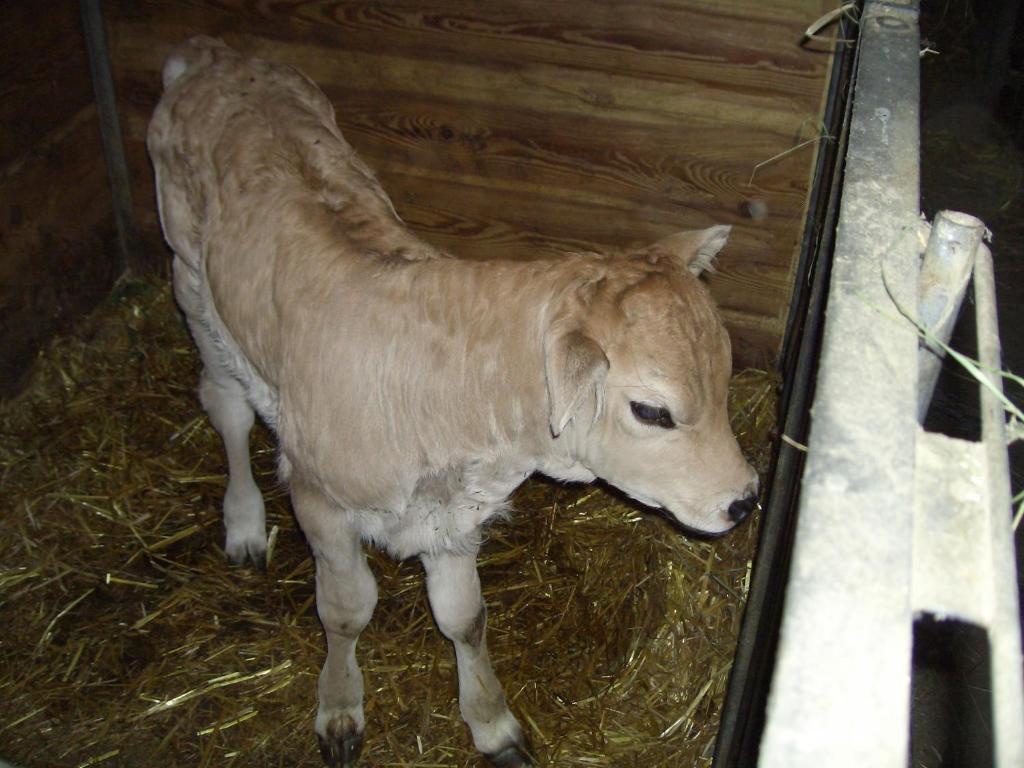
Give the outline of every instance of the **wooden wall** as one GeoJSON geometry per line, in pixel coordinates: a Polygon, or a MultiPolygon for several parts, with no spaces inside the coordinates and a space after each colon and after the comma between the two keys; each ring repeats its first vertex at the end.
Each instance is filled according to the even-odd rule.
{"type": "Polygon", "coordinates": [[[139,224],[157,261],[167,258],[159,240],[151,175],[143,144],[147,121],[160,93],[159,72],[166,54],[179,41],[195,33],[213,34],[246,51],[296,65],[312,77],[334,101],[343,133],[378,173],[404,219],[428,241],[465,256],[527,258],[566,250],[641,245],[677,230],[725,222],[735,225],[733,238],[710,284],[731,325],[738,364],[767,363],[778,350],[785,322],[814,146],[759,171],[752,186],[748,184],[754,166],[815,133],[830,57],[799,48],[800,33],[834,3],[823,0],[728,0],[711,4],[692,0],[521,0],[354,2],[275,2],[158,0],[111,0],[105,7],[139,224]],[[766,202],[768,217],[754,221],[740,211],[749,198],[766,202]]]}
{"type": "Polygon", "coordinates": [[[93,305],[110,288],[116,267],[111,203],[77,2],[41,4],[32,0],[7,0],[0,4],[0,25],[4,38],[0,51],[0,397],[16,391],[42,339],[93,305]]]}

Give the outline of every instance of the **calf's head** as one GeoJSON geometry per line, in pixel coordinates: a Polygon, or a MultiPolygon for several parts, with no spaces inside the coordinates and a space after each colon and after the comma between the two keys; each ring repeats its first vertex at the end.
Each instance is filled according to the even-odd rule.
{"type": "Polygon", "coordinates": [[[608,259],[600,276],[581,287],[554,318],[545,338],[545,372],[549,398],[551,435],[566,441],[572,457],[592,473],[644,504],[663,509],[678,522],[697,531],[714,534],[728,531],[754,508],[758,484],[757,475],[743,457],[727,419],[727,394],[732,362],[729,338],[707,291],[697,277],[727,241],[729,227],[719,226],[699,231],[679,233],[628,256],[608,259]]]}

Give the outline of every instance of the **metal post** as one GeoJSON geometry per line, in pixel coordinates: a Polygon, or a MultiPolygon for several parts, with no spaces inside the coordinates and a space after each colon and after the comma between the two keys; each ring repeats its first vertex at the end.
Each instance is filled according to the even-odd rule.
{"type": "Polygon", "coordinates": [[[918,188],[918,42],[916,2],[867,2],[861,21],[860,52],[844,187],[823,344],[784,620],[759,761],[761,768],[906,768],[908,751],[911,624],[909,620],[917,387],[917,337],[912,325],[903,320],[893,304],[912,309],[917,306],[919,193],[918,188]]]}
{"type": "Polygon", "coordinates": [[[85,38],[99,119],[103,151],[111,186],[114,214],[118,237],[120,272],[124,272],[135,262],[134,249],[137,241],[129,174],[124,153],[113,81],[109,58],[100,0],[81,0],[80,4],[85,38]]]}
{"type": "MultiPolygon", "coordinates": [[[[943,211],[937,214],[931,230],[921,267],[918,307],[918,322],[935,338],[944,343],[948,342],[953,330],[974,264],[974,254],[985,233],[985,226],[979,219],[966,214],[950,211],[943,211]]],[[[918,420],[922,422],[929,406],[945,353],[939,344],[926,342],[921,345],[919,356],[918,420]]]]}
{"type": "Polygon", "coordinates": [[[991,386],[981,388],[982,438],[985,450],[989,537],[986,561],[991,564],[992,614],[988,623],[991,659],[993,719],[996,763],[1000,768],[1024,765],[1024,661],[1022,657],[1020,617],[1013,538],[1010,522],[1011,509],[1008,459],[1004,409],[998,395],[1002,393],[1001,362],[992,260],[988,248],[982,243],[978,249],[974,274],[979,358],[991,386]]]}

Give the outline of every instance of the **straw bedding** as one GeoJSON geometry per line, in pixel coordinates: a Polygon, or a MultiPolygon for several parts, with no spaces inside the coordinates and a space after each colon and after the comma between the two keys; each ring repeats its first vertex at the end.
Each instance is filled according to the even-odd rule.
{"type": "MultiPolygon", "coordinates": [[[[219,508],[225,481],[221,446],[196,402],[197,358],[166,287],[131,281],[75,331],[42,351],[29,390],[0,408],[0,756],[25,766],[320,765],[312,729],[324,642],[315,613],[311,559],[276,478],[271,435],[259,428],[253,437],[257,479],[265,493],[274,546],[267,574],[225,564],[219,508]]],[[[497,671],[543,765],[585,766],[684,766],[708,765],[756,543],[756,519],[713,543],[684,538],[661,520],[638,511],[595,487],[566,487],[531,480],[516,495],[513,519],[491,527],[481,558],[481,576],[489,614],[489,642],[497,671]]],[[[394,562],[373,552],[370,563],[379,581],[380,602],[358,648],[366,680],[367,739],[362,763],[374,766],[481,766],[458,712],[454,653],[430,619],[419,562],[394,562]]],[[[734,378],[732,412],[744,448],[762,473],[766,471],[777,381],[769,374],[749,370],[734,378]]]]}

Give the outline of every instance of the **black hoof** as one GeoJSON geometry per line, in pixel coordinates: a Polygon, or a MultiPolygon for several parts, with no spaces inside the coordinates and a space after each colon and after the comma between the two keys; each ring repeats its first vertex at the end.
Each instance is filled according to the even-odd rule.
{"type": "Polygon", "coordinates": [[[317,735],[321,757],[326,765],[330,768],[353,768],[357,763],[363,744],[363,733],[356,731],[355,722],[348,716],[340,718],[335,718],[328,723],[328,736],[317,735]]]}
{"type": "Polygon", "coordinates": [[[226,551],[227,559],[231,566],[243,566],[250,562],[256,570],[262,573],[267,573],[267,550],[265,546],[259,547],[250,545],[226,551]]]}
{"type": "Polygon", "coordinates": [[[496,768],[533,768],[536,764],[530,755],[527,746],[520,744],[511,744],[498,752],[486,755],[489,762],[496,768]]]}

